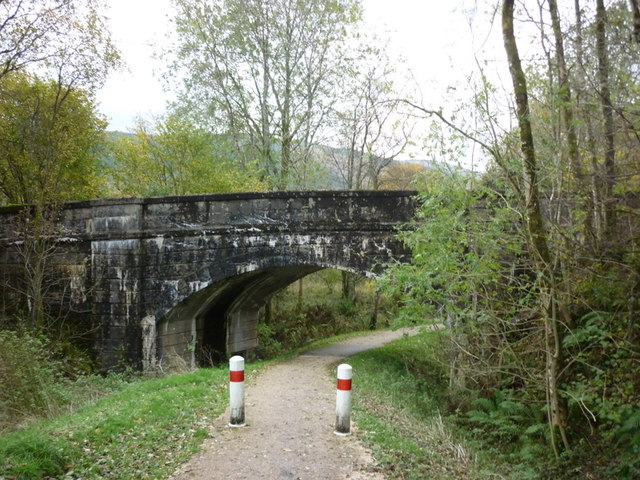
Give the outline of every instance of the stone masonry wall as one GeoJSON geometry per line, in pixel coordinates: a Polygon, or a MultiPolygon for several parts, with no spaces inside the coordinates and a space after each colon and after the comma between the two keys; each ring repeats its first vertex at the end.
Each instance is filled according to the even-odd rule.
{"type": "MultiPolygon", "coordinates": [[[[152,363],[172,350],[178,357],[187,358],[206,333],[206,313],[216,308],[226,313],[218,321],[235,326],[226,332],[226,347],[231,350],[254,345],[257,332],[256,309],[273,290],[315,269],[329,267],[370,274],[391,258],[408,254],[395,238],[395,229],[411,219],[415,207],[411,192],[279,192],[151,198],[107,199],[71,203],[62,212],[60,246],[64,253],[56,262],[74,272],[73,289],[89,304],[91,322],[97,329],[96,344],[102,363],[107,367],[129,364],[152,363]]],[[[15,237],[11,219],[15,212],[0,212],[0,264],[6,271],[13,262],[15,237]]]]}

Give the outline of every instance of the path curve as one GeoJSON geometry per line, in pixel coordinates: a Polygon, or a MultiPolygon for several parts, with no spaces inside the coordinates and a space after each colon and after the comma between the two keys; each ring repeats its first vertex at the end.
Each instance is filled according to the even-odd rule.
{"type": "MultiPolygon", "coordinates": [[[[384,476],[377,470],[371,454],[359,441],[356,427],[352,429],[354,435],[343,437],[336,436],[333,432],[335,424],[335,385],[328,368],[346,357],[365,350],[379,347],[392,340],[417,332],[417,329],[401,329],[394,331],[383,331],[349,339],[327,347],[310,351],[286,361],[271,366],[256,374],[247,371],[246,404],[246,427],[230,429],[227,425],[229,417],[228,411],[213,422],[210,434],[201,451],[179,469],[171,478],[175,480],[209,479],[268,480],[284,479],[303,480],[383,480],[384,476]]],[[[354,372],[354,401],[357,401],[357,372],[354,372]]]]}

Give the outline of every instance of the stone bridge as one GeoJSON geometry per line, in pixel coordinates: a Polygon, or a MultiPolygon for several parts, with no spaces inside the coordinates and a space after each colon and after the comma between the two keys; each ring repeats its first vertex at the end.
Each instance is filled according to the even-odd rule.
{"type": "MultiPolygon", "coordinates": [[[[103,199],[70,203],[62,211],[56,235],[56,253],[53,261],[58,275],[64,279],[70,301],[84,306],[94,331],[99,361],[107,368],[123,364],[143,365],[184,363],[195,365],[206,354],[223,355],[249,350],[257,346],[259,310],[270,296],[303,276],[323,268],[332,268],[374,276],[390,258],[402,258],[409,254],[395,237],[395,230],[412,218],[415,209],[414,192],[396,191],[334,192],[284,192],[223,194],[149,198],[103,199]]],[[[15,211],[0,214],[0,264],[7,273],[19,270],[21,244],[15,226],[15,211]]]]}

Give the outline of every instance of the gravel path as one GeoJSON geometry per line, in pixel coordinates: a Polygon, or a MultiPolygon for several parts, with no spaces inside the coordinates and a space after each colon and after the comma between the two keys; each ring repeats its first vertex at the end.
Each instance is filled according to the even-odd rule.
{"type": "MultiPolygon", "coordinates": [[[[416,330],[374,332],[366,336],[353,338],[328,347],[311,351],[287,361],[270,366],[258,374],[247,371],[246,400],[246,427],[230,429],[227,425],[229,417],[228,411],[214,422],[209,438],[205,442],[202,450],[172,476],[173,480],[210,479],[274,480],[279,479],[310,480],[357,480],[361,479],[384,480],[382,474],[377,471],[372,457],[359,441],[356,427],[352,428],[353,436],[337,437],[333,432],[335,424],[335,382],[328,368],[350,355],[379,346],[416,330]]],[[[357,401],[357,372],[354,372],[354,401],[357,401]]]]}

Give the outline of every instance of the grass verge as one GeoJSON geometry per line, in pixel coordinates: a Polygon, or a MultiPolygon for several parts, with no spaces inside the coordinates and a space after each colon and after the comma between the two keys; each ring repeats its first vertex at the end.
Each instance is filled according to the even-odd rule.
{"type": "Polygon", "coordinates": [[[361,353],[351,358],[349,362],[354,367],[354,416],[363,439],[373,451],[374,456],[389,479],[417,480],[471,479],[492,478],[482,472],[475,455],[455,432],[455,428],[440,412],[447,386],[442,364],[433,357],[439,332],[425,332],[415,336],[398,340],[378,349],[361,353]]]}
{"type": "Polygon", "coordinates": [[[132,383],[119,392],[99,400],[73,413],[50,420],[39,421],[21,430],[0,436],[0,479],[22,480],[48,478],[73,478],[92,479],[103,478],[124,479],[165,478],[192,455],[207,435],[210,422],[224,411],[227,401],[228,369],[224,368],[202,369],[190,373],[132,383]]]}

